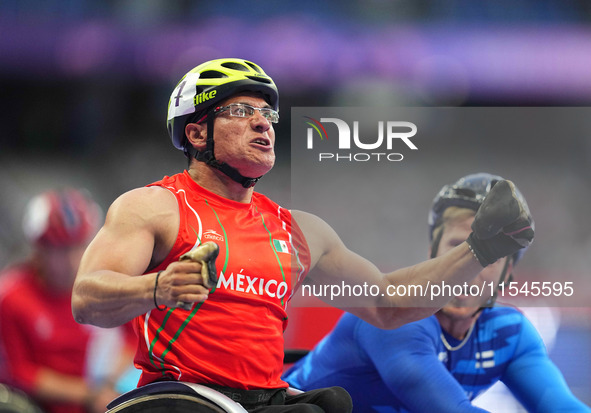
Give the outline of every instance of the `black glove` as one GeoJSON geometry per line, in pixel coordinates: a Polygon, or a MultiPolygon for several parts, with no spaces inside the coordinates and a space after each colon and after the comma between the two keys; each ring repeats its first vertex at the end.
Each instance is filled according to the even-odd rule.
{"type": "Polygon", "coordinates": [[[517,195],[514,184],[510,181],[504,180],[495,184],[478,210],[472,225],[472,232],[466,241],[478,260],[484,267],[495,262],[497,259],[514,254],[521,249],[530,245],[534,236],[534,230],[532,224],[532,219],[527,206],[523,198],[517,195]]]}

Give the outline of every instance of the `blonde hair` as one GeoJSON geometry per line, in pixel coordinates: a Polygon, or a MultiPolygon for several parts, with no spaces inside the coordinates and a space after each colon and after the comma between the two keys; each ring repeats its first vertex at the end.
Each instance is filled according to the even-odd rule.
{"type": "Polygon", "coordinates": [[[456,222],[461,221],[471,217],[474,217],[476,213],[473,209],[454,206],[449,206],[451,207],[446,208],[441,217],[441,222],[435,227],[433,231],[433,235],[432,239],[435,240],[439,239],[443,230],[445,226],[456,222]]]}

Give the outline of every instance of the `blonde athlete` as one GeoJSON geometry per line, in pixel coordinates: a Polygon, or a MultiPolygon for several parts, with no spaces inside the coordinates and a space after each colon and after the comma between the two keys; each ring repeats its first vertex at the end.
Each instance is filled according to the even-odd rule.
{"type": "MultiPolygon", "coordinates": [[[[487,285],[486,290],[456,297],[433,316],[406,325],[394,330],[379,329],[350,314],[345,314],[330,333],[305,357],[287,371],[283,378],[294,387],[306,390],[329,386],[341,386],[349,392],[353,400],[356,412],[405,413],[484,413],[483,409],[473,405],[472,401],[501,380],[529,413],[590,413],[590,409],[573,395],[558,368],[553,364],[537,331],[517,308],[494,305],[498,289],[512,278],[512,270],[526,249],[521,249],[512,256],[501,259],[482,270],[469,288],[487,285]]],[[[463,241],[470,232],[474,216],[492,187],[504,178],[486,173],[466,175],[452,184],[444,186],[435,198],[429,216],[429,233],[432,258],[443,254],[463,241]]]]}

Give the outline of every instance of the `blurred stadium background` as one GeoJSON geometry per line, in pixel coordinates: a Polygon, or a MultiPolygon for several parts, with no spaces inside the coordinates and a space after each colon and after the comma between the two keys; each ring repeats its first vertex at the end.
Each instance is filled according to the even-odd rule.
{"type": "MultiPolygon", "coordinates": [[[[281,92],[281,121],[277,129],[278,166],[256,188],[289,206],[290,202],[290,108],[297,106],[591,106],[591,3],[583,0],[443,0],[368,0],[273,2],[158,0],[101,1],[97,0],[3,0],[0,4],[0,172],[0,268],[26,254],[21,228],[21,211],[30,197],[48,186],[72,185],[89,189],[105,209],[121,193],[184,169],[185,158],[170,145],[165,126],[167,102],[173,87],[183,74],[203,61],[221,57],[241,57],[257,62],[274,78],[281,92]]],[[[581,134],[557,134],[554,142],[526,136],[502,146],[472,138],[471,145],[483,145],[489,171],[515,179],[528,199],[536,220],[539,237],[518,270],[531,274],[539,272],[588,274],[591,263],[591,224],[587,214],[591,199],[591,118],[573,120],[580,123],[581,134]],[[528,155],[520,165],[504,156],[513,146],[528,155]]],[[[391,256],[395,264],[406,265],[424,258],[426,228],[415,224],[426,222],[428,205],[439,186],[469,172],[461,162],[463,141],[444,155],[446,162],[420,164],[411,170],[397,170],[394,222],[398,235],[391,256]]],[[[556,326],[548,335],[552,355],[578,397],[591,404],[591,320],[589,308],[570,308],[543,313],[538,326],[556,326]]],[[[337,314],[327,312],[326,321],[311,327],[295,312],[287,344],[308,346],[324,333],[337,314]]],[[[347,242],[346,224],[334,217],[334,225],[347,242]]]]}

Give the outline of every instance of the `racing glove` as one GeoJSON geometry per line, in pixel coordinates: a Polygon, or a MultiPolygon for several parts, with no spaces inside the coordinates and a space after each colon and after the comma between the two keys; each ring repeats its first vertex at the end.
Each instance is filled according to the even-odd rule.
{"type": "Polygon", "coordinates": [[[516,194],[515,185],[510,181],[504,180],[498,182],[494,185],[478,210],[471,227],[472,231],[467,240],[471,250],[480,263],[484,267],[503,257],[512,255],[521,249],[529,246],[533,240],[534,234],[532,219],[526,203],[516,194]]]}
{"type": "MultiPolygon", "coordinates": [[[[181,256],[179,260],[190,260],[200,262],[202,266],[201,272],[204,287],[211,289],[217,284],[218,279],[215,262],[219,253],[219,247],[216,243],[209,241],[194,248],[181,256]]],[[[178,300],[176,307],[188,310],[192,309],[192,303],[186,303],[178,300]]]]}

